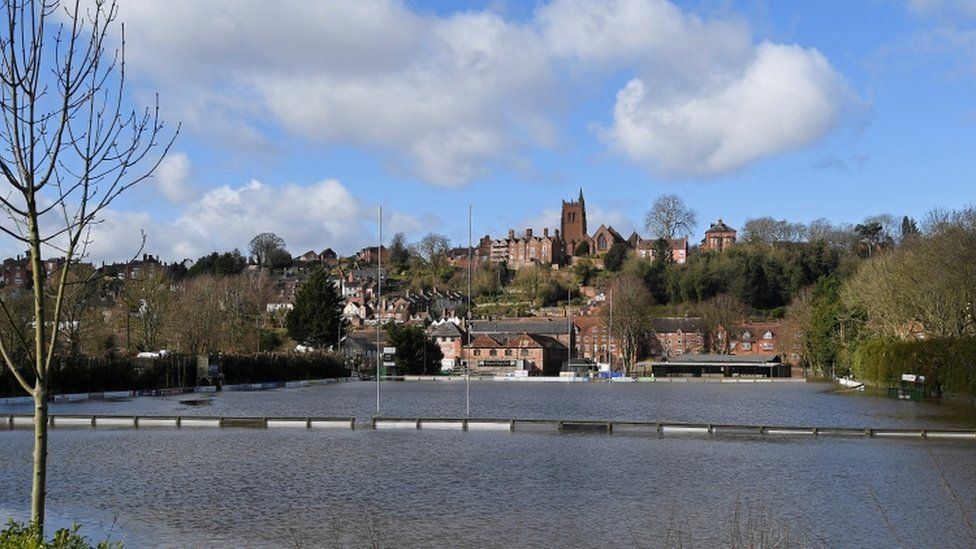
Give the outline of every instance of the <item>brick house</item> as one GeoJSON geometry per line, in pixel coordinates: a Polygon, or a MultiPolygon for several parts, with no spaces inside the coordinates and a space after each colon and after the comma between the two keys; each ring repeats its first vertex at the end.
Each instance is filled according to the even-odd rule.
{"type": "Polygon", "coordinates": [[[769,355],[778,352],[778,340],[781,324],[777,322],[771,323],[749,322],[732,331],[729,347],[730,354],[743,356],[754,355],[769,355]]]}
{"type": "Polygon", "coordinates": [[[330,248],[328,248],[319,253],[319,261],[327,265],[333,266],[338,264],[338,257],[337,253],[330,248]]]}
{"type": "Polygon", "coordinates": [[[736,241],[736,230],[725,224],[721,218],[717,223],[712,223],[709,229],[705,231],[705,237],[701,243],[701,249],[706,252],[706,250],[720,252],[733,246],[736,241]]]}
{"type": "Polygon", "coordinates": [[[689,354],[702,354],[705,350],[705,329],[701,319],[693,317],[663,317],[652,319],[651,323],[656,341],[655,347],[651,351],[659,357],[668,358],[689,354]]]}
{"type": "Polygon", "coordinates": [[[623,360],[622,352],[615,338],[611,341],[608,326],[601,315],[583,316],[574,319],[574,323],[578,331],[576,358],[582,358],[591,360],[599,364],[608,364],[612,355],[614,364],[622,364],[623,360]]]}
{"type": "Polygon", "coordinates": [[[309,264],[320,263],[321,259],[319,254],[312,250],[309,250],[295,259],[299,262],[309,264]]]}
{"type": "Polygon", "coordinates": [[[552,338],[569,348],[575,347],[577,339],[577,327],[564,318],[533,319],[521,319],[483,320],[473,321],[468,325],[473,339],[481,335],[487,335],[500,341],[506,341],[522,334],[543,336],[552,338]]]}
{"type": "Polygon", "coordinates": [[[557,265],[563,262],[563,241],[558,231],[551,235],[548,228],[544,228],[542,236],[535,235],[532,229],[527,229],[523,235],[517,237],[514,230],[510,230],[507,239],[492,241],[489,250],[489,260],[494,263],[507,262],[508,267],[516,270],[529,265],[557,265]]]}
{"type": "Polygon", "coordinates": [[[502,375],[521,370],[527,371],[533,375],[557,375],[568,356],[568,348],[553,337],[522,333],[504,342],[488,335],[480,335],[462,348],[463,360],[470,365],[472,373],[484,375],[502,375]]]}
{"type": "MultiPolygon", "coordinates": [[[[636,235],[636,245],[633,246],[638,256],[643,259],[650,260],[655,259],[657,239],[644,239],[635,233],[628,242],[633,241],[636,235]]],[[[689,255],[688,241],[684,238],[674,239],[669,241],[669,247],[672,261],[677,264],[682,264],[686,263],[689,255]]]]}
{"type": "Polygon", "coordinates": [[[445,321],[431,330],[428,336],[432,341],[441,350],[443,357],[441,364],[441,370],[453,370],[458,368],[461,364],[463,347],[465,342],[466,334],[455,322],[445,321]]]}
{"type": "Polygon", "coordinates": [[[378,258],[382,260],[383,263],[389,263],[390,259],[390,253],[388,248],[384,246],[372,246],[364,248],[357,253],[356,258],[359,261],[369,264],[376,264],[378,258]]]}

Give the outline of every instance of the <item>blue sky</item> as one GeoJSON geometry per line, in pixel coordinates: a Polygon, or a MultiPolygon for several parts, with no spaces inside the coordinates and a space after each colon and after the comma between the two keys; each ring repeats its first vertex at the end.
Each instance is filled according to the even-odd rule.
{"type": "Polygon", "coordinates": [[[154,179],[116,202],[97,232],[93,260],[131,257],[141,228],[147,234],[147,250],[170,261],[245,246],[260,231],[278,232],[294,254],[330,247],[347,254],[376,239],[376,206],[384,206],[386,239],[400,229],[413,241],[430,231],[446,234],[460,246],[467,241],[466,205],[473,203],[475,236],[556,225],[560,200],[586,193],[592,231],[603,221],[625,232],[641,228],[644,214],[659,194],[676,193],[698,212],[697,240],[709,222],[720,218],[737,227],[751,217],[770,216],[805,222],[824,217],[836,222],[855,222],[879,212],[920,218],[933,207],[958,208],[976,201],[972,177],[976,170],[976,2],[967,0],[889,0],[793,2],[620,0],[610,1],[446,1],[276,2],[274,11],[256,0],[174,1],[139,0],[120,7],[126,26],[129,98],[139,105],[158,92],[166,120],[184,125],[169,157],[154,179]]]}

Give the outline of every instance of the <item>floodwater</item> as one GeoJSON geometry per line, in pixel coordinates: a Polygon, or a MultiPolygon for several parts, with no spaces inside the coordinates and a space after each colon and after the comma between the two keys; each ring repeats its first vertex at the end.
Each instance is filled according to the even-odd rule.
{"type": "MultiPolygon", "coordinates": [[[[52,430],[48,512],[56,523],[82,522],[91,538],[123,539],[127,546],[202,547],[651,547],[772,546],[775,540],[789,539],[785,546],[876,547],[908,546],[967,547],[976,545],[976,443],[969,441],[679,436],[567,433],[334,430],[164,429],[52,430]]],[[[563,384],[471,382],[473,417],[605,419],[812,426],[975,428],[973,408],[948,404],[915,403],[839,393],[827,384],[563,384]]],[[[375,413],[375,384],[362,382],[263,392],[218,394],[205,406],[188,406],[175,397],[51,405],[54,413],[358,417],[363,422],[375,413]]],[[[458,417],[464,414],[464,382],[384,383],[381,388],[382,415],[458,417]]],[[[0,431],[0,514],[23,519],[30,502],[30,431],[0,431]]],[[[30,406],[4,406],[0,413],[29,413],[30,406]]]]}

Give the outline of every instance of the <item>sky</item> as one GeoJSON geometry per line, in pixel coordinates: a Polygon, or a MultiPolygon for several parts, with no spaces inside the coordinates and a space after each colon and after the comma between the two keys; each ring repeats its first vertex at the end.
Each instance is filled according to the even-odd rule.
{"type": "Polygon", "coordinates": [[[473,205],[473,237],[558,226],[560,202],[585,192],[590,232],[605,222],[624,234],[643,229],[644,215],[658,195],[677,193],[699,215],[693,241],[718,218],[735,227],[761,215],[805,223],[820,218],[853,223],[880,212],[921,218],[932,208],[960,208],[976,201],[976,0],[820,0],[816,2],[616,0],[482,1],[365,0],[327,2],[240,0],[122,0],[119,15],[125,25],[127,94],[131,105],[150,105],[158,94],[163,119],[181,132],[155,176],[123,195],[105,212],[89,251],[92,261],[122,260],[139,251],[140,234],[146,234],[145,251],[170,261],[240,248],[261,231],[279,234],[293,254],[330,247],[344,255],[376,242],[378,208],[383,207],[384,241],[400,230],[413,242],[431,231],[447,235],[455,245],[467,245],[467,205],[473,205]]]}

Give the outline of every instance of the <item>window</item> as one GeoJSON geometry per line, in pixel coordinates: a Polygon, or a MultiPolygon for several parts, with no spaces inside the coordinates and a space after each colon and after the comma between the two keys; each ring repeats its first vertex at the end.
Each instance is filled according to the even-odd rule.
{"type": "Polygon", "coordinates": [[[521,349],[520,354],[522,356],[528,356],[528,349],[521,349]]]}
{"type": "Polygon", "coordinates": [[[608,247],[607,244],[607,240],[605,236],[601,235],[598,239],[598,243],[597,246],[599,251],[606,251],[608,247]]]}
{"type": "Polygon", "coordinates": [[[497,357],[497,350],[495,349],[491,349],[489,352],[489,356],[495,357],[496,355],[497,357]]]}
{"type": "Polygon", "coordinates": [[[479,349],[475,349],[473,352],[473,355],[476,356],[480,356],[480,351],[479,349]]]}
{"type": "Polygon", "coordinates": [[[504,351],[504,355],[507,357],[512,356],[512,350],[510,349],[505,349],[504,351]]]}

